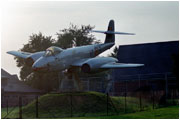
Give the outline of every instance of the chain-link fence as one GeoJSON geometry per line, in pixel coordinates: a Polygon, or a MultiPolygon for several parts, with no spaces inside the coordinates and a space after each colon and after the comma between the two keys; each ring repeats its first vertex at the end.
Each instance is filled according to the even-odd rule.
{"type": "Polygon", "coordinates": [[[108,85],[104,83],[110,83],[105,81],[101,81],[101,78],[89,78],[83,81],[84,87],[83,89],[86,91],[99,91],[97,92],[85,92],[63,93],[51,93],[41,96],[35,96],[34,101],[27,105],[26,104],[26,98],[22,96],[18,97],[18,104],[13,107],[8,107],[8,96],[6,99],[6,104],[2,110],[2,118],[73,118],[90,117],[103,116],[118,115],[140,111],[152,110],[163,106],[179,104],[178,103],[179,90],[174,87],[176,84],[176,79],[168,73],[169,74],[157,74],[145,75],[125,76],[121,77],[121,80],[111,81],[111,88],[107,90],[108,85]],[[129,78],[133,78],[130,80],[129,78]]]}
{"type": "Polygon", "coordinates": [[[8,106],[2,110],[7,114],[3,114],[2,118],[64,118],[77,117],[94,116],[98,116],[113,115],[118,114],[118,111],[115,106],[112,99],[109,95],[110,94],[90,93],[50,93],[39,98],[37,95],[36,99],[33,102],[25,106],[22,106],[23,102],[23,97],[19,97],[19,103],[17,107],[14,107],[8,108],[8,106]]]}
{"type": "MultiPolygon", "coordinates": [[[[23,97],[19,97],[19,103],[17,107],[5,108],[3,108],[6,114],[2,114],[2,118],[70,118],[89,117],[104,116],[119,115],[123,114],[136,112],[141,111],[151,110],[160,107],[159,101],[160,101],[158,97],[159,93],[155,91],[151,91],[149,94],[149,92],[145,93],[139,92],[127,92],[122,95],[124,96],[109,96],[109,94],[104,94],[95,92],[69,93],[53,93],[47,94],[41,97],[37,96],[33,102],[25,106],[22,106],[23,102],[23,97]],[[144,94],[146,94],[146,97],[144,97],[144,94]]],[[[171,100],[171,105],[175,104],[179,103],[174,99],[168,99],[171,100]]]]}

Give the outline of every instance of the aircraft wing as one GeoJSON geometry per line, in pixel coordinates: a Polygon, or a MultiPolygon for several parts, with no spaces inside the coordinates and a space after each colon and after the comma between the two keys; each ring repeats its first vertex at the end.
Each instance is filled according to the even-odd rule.
{"type": "Polygon", "coordinates": [[[12,51],[8,51],[7,53],[18,57],[26,59],[27,58],[31,55],[33,54],[31,53],[26,52],[12,51]]]}
{"type": "Polygon", "coordinates": [[[136,67],[140,67],[145,65],[143,64],[137,64],[123,63],[118,63],[112,62],[114,63],[108,63],[101,66],[100,68],[109,69],[122,68],[136,67]]]}
{"type": "Polygon", "coordinates": [[[73,63],[71,66],[80,67],[88,60],[88,58],[86,59],[82,59],[73,63]]]}
{"type": "Polygon", "coordinates": [[[108,62],[104,63],[102,62],[104,61],[108,58],[86,58],[88,59],[84,59],[74,62],[71,66],[77,67],[81,67],[83,64],[91,62],[90,64],[93,63],[91,64],[97,63],[96,65],[101,69],[110,69],[123,68],[138,67],[144,66],[144,64],[138,64],[124,63],[111,62],[107,63],[108,62]]]}

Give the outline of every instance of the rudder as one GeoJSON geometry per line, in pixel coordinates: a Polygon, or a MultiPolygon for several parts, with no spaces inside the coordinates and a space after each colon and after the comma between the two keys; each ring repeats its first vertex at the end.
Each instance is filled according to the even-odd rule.
{"type": "MultiPolygon", "coordinates": [[[[115,34],[110,34],[106,33],[105,43],[108,43],[115,42],[115,34]]],[[[114,20],[110,20],[107,31],[110,32],[114,32],[115,31],[114,24],[114,20]]]]}

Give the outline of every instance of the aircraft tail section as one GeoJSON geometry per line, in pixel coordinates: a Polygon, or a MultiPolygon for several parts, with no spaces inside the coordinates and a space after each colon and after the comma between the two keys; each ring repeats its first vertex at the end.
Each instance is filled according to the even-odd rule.
{"type": "Polygon", "coordinates": [[[114,20],[110,20],[109,22],[107,31],[93,30],[91,31],[93,32],[102,33],[106,34],[105,42],[103,43],[114,43],[115,41],[115,34],[128,35],[136,35],[133,33],[120,32],[116,32],[115,29],[115,25],[114,20]]]}
{"type": "MultiPolygon", "coordinates": [[[[115,40],[115,34],[107,34],[109,33],[106,34],[105,43],[108,43],[113,42],[114,44],[115,40]]],[[[109,23],[108,27],[107,32],[112,32],[113,33],[115,29],[114,26],[114,20],[110,20],[109,23]]]]}

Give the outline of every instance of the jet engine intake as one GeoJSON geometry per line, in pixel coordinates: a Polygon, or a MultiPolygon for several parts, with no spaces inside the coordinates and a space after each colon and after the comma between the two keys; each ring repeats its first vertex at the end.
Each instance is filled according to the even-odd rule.
{"type": "Polygon", "coordinates": [[[112,62],[116,62],[117,60],[117,59],[110,57],[95,57],[97,58],[92,58],[87,61],[86,60],[86,64],[85,62],[81,67],[81,71],[85,73],[92,73],[101,72],[107,69],[101,69],[101,66],[107,63],[112,62]]]}
{"type": "Polygon", "coordinates": [[[86,63],[87,64],[83,64],[81,68],[81,71],[85,73],[90,73],[91,69],[90,65],[89,65],[86,63]]]}
{"type": "Polygon", "coordinates": [[[38,52],[29,56],[29,57],[25,59],[25,63],[29,66],[32,66],[36,60],[38,60],[44,53],[44,51],[40,52],[38,52]]]}

